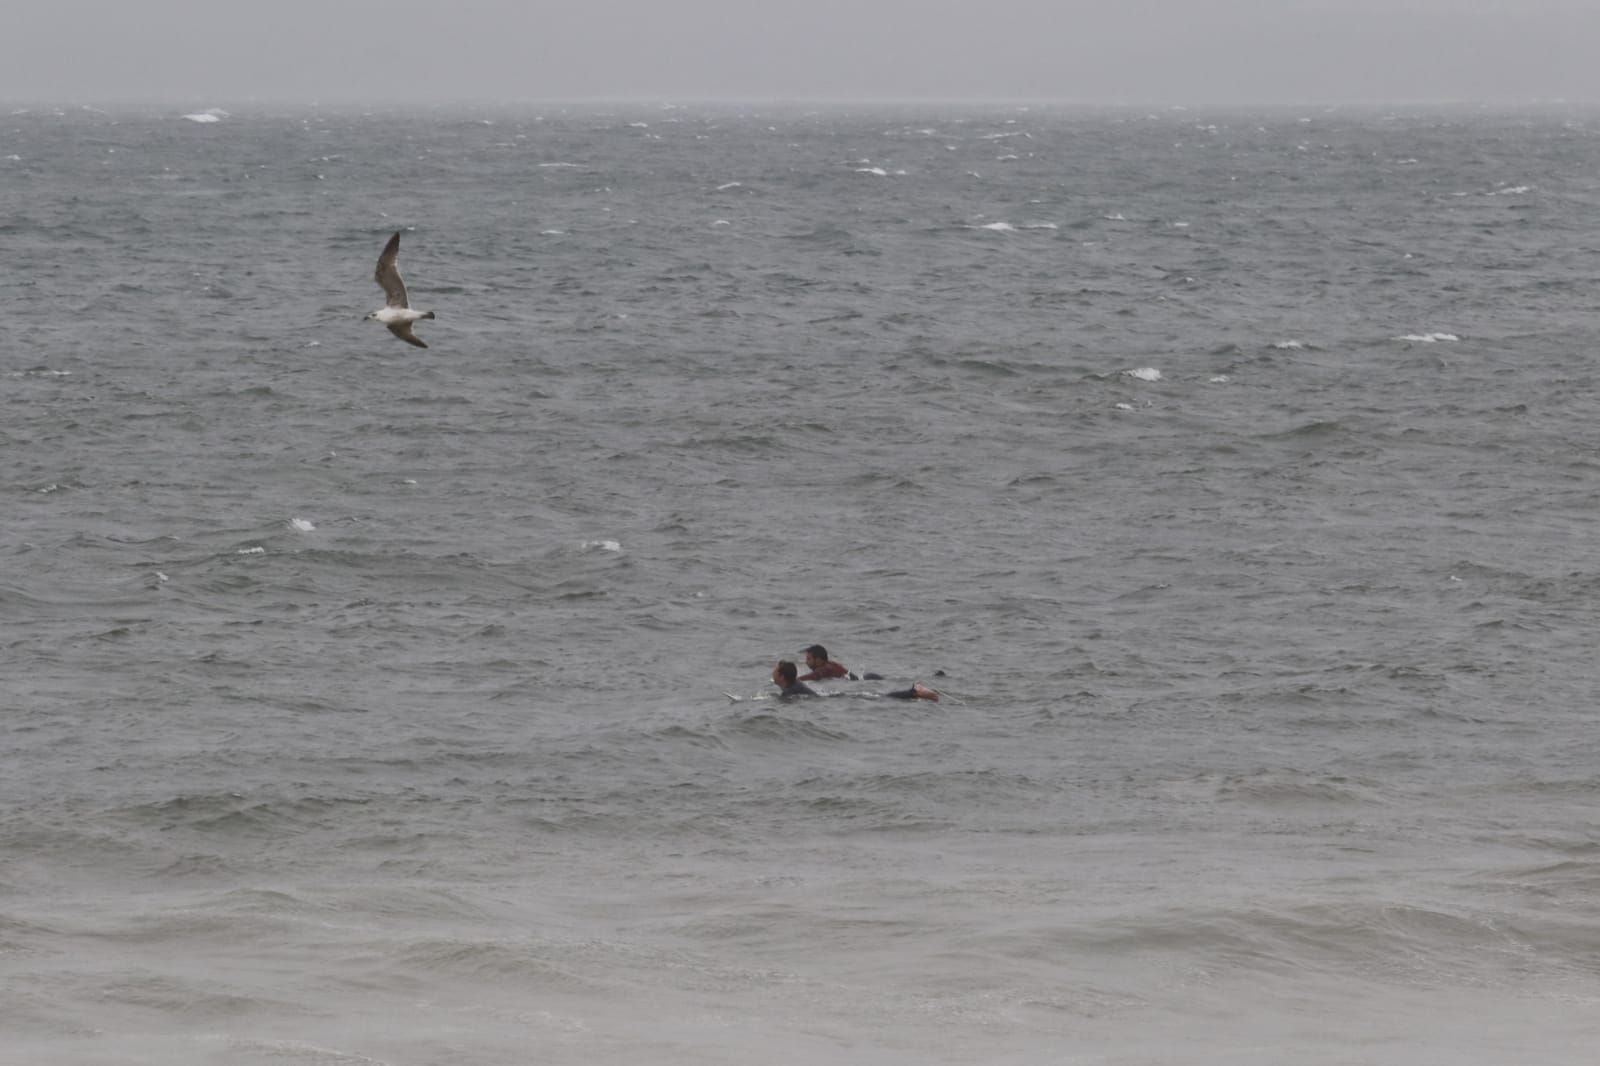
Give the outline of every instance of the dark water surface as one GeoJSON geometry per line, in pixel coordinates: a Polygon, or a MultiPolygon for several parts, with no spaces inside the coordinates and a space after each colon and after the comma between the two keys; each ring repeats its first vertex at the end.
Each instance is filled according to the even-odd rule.
{"type": "Polygon", "coordinates": [[[1600,114],[1065,112],[1034,110],[464,110],[403,114],[239,110],[204,123],[169,113],[31,108],[0,119],[0,450],[0,648],[0,1062],[26,1064],[1012,1063],[1587,1063],[1600,1036],[1600,742],[1595,731],[1596,380],[1600,114]],[[835,683],[823,701],[760,701],[773,661],[816,641],[885,683],[835,683]],[[428,351],[405,347],[373,322],[372,261],[395,229],[428,351]],[[916,677],[946,692],[938,705],[869,698],[916,677]]]}

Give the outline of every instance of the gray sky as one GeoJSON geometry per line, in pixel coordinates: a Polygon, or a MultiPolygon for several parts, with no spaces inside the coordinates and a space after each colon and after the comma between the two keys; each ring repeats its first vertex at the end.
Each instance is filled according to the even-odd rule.
{"type": "Polygon", "coordinates": [[[0,44],[0,100],[74,103],[161,100],[198,106],[251,100],[345,102],[574,99],[749,100],[997,99],[1152,104],[1600,100],[1600,0],[783,0],[286,0],[212,0],[12,0],[0,44]]]}

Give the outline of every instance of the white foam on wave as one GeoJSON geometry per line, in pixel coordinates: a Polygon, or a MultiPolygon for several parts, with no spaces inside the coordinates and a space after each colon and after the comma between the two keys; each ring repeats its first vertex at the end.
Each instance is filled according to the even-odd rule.
{"type": "Polygon", "coordinates": [[[1425,334],[1409,334],[1396,337],[1395,340],[1404,342],[1425,343],[1456,342],[1460,339],[1457,335],[1441,332],[1432,332],[1425,334]]]}
{"type": "Polygon", "coordinates": [[[1304,343],[1296,340],[1285,340],[1272,343],[1270,347],[1281,350],[1303,350],[1305,347],[1304,343]]]}
{"type": "Polygon", "coordinates": [[[724,219],[717,219],[710,224],[714,227],[718,227],[731,226],[731,221],[724,219]]]}
{"type": "Polygon", "coordinates": [[[1163,379],[1162,371],[1153,367],[1144,367],[1124,370],[1123,375],[1142,381],[1151,382],[1159,381],[1163,379]]]}
{"type": "Polygon", "coordinates": [[[722,191],[742,187],[743,182],[731,181],[720,185],[716,186],[714,191],[722,191]]]}
{"type": "Polygon", "coordinates": [[[311,521],[301,518],[296,517],[290,519],[289,523],[292,528],[300,532],[309,532],[313,531],[317,528],[311,521]]]}
{"type": "Polygon", "coordinates": [[[1015,231],[1016,227],[1010,223],[1002,221],[998,221],[977,226],[973,228],[977,228],[998,231],[1015,231]]]}
{"type": "Polygon", "coordinates": [[[260,545],[248,548],[238,549],[235,554],[244,555],[265,554],[266,549],[260,545]]]}
{"type": "Polygon", "coordinates": [[[204,124],[218,123],[224,118],[229,117],[229,113],[219,108],[209,108],[202,111],[181,115],[182,118],[195,123],[204,124]]]}
{"type": "Polygon", "coordinates": [[[874,167],[860,167],[856,168],[856,173],[865,173],[877,176],[889,176],[889,172],[885,168],[873,166],[874,167]]]}
{"type": "Polygon", "coordinates": [[[580,542],[580,550],[586,551],[622,552],[622,546],[619,541],[608,539],[588,540],[580,542]]]}
{"type": "Polygon", "coordinates": [[[1505,187],[1488,192],[1484,195],[1519,195],[1526,194],[1532,191],[1532,187],[1527,185],[1505,187]]]}
{"type": "Polygon", "coordinates": [[[1224,384],[1230,382],[1230,377],[1225,374],[1213,375],[1208,380],[1208,382],[1214,384],[1224,384]]]}

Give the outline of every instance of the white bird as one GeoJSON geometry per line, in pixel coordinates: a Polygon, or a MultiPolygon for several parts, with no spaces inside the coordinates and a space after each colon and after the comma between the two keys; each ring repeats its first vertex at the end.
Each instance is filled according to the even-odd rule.
{"type": "Polygon", "coordinates": [[[386,306],[365,316],[383,323],[395,336],[410,344],[424,349],[429,346],[413,334],[413,324],[420,320],[437,318],[433,311],[419,312],[411,308],[406,288],[397,264],[401,233],[397,231],[386,244],[377,262],[374,278],[386,294],[386,306]]]}

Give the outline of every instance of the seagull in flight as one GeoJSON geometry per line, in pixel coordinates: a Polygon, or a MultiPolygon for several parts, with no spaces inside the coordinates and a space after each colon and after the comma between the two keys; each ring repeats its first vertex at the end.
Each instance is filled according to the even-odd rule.
{"type": "Polygon", "coordinates": [[[409,344],[422,348],[429,346],[413,334],[413,324],[418,321],[437,317],[433,311],[421,312],[411,309],[406,288],[397,264],[401,233],[396,231],[386,244],[377,262],[374,278],[386,294],[386,302],[384,308],[370,313],[365,317],[381,322],[396,336],[409,344]]]}

